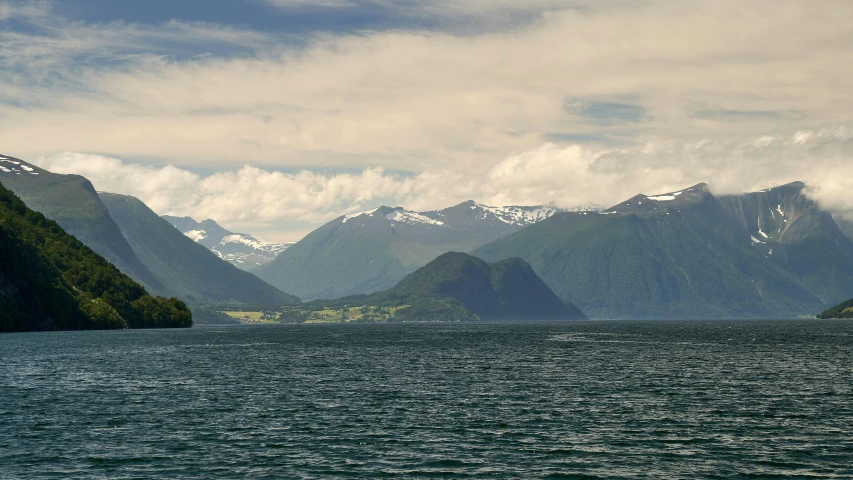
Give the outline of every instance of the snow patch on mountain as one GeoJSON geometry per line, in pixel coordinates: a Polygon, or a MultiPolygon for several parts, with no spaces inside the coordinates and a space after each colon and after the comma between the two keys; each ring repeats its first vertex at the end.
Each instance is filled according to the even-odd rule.
{"type": "Polygon", "coordinates": [[[503,222],[512,225],[523,226],[538,222],[552,216],[560,210],[550,206],[528,207],[513,206],[493,207],[475,203],[471,208],[478,208],[493,215],[503,222]]]}
{"type": "Polygon", "coordinates": [[[650,200],[657,201],[670,201],[674,200],[684,192],[680,191],[678,192],[674,192],[670,194],[661,195],[653,196],[647,196],[646,198],[650,200]]]}
{"type": "Polygon", "coordinates": [[[231,245],[242,245],[258,251],[254,253],[265,252],[273,255],[273,257],[286,249],[294,243],[288,243],[282,244],[265,242],[250,235],[242,234],[234,234],[223,237],[218,246],[212,249],[217,252],[218,247],[223,247],[231,245]]]}
{"type": "Polygon", "coordinates": [[[193,230],[185,232],[184,233],[185,235],[194,241],[197,242],[207,237],[207,232],[202,230],[193,230]]]}
{"type": "Polygon", "coordinates": [[[758,234],[765,238],[765,239],[769,239],[770,238],[766,233],[762,231],[761,224],[761,217],[759,216],[757,220],[758,234]]]}
{"type": "Polygon", "coordinates": [[[345,215],[342,221],[342,223],[346,223],[348,220],[364,215],[372,216],[380,207],[378,207],[373,209],[354,213],[345,215]]]}
{"type": "Polygon", "coordinates": [[[412,225],[422,224],[429,225],[440,226],[444,225],[444,222],[437,220],[431,218],[416,212],[412,212],[404,210],[398,210],[386,215],[387,219],[393,222],[405,223],[412,225]]]}
{"type": "Polygon", "coordinates": [[[211,220],[199,223],[189,218],[183,218],[164,216],[165,219],[181,230],[184,235],[207,248],[220,258],[240,268],[249,269],[267,263],[294,243],[269,243],[247,234],[229,232],[211,220]]]}
{"type": "Polygon", "coordinates": [[[225,245],[231,243],[235,243],[245,245],[257,249],[264,248],[266,244],[253,237],[240,234],[234,234],[223,237],[223,238],[219,243],[219,245],[225,245]]]}

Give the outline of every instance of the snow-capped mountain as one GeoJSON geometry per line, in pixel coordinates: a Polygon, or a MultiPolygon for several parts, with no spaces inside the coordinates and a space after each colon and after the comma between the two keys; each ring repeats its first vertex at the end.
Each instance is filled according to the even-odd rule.
{"type": "Polygon", "coordinates": [[[247,270],[268,263],[294,243],[271,243],[262,241],[249,234],[231,232],[217,224],[214,220],[209,219],[199,222],[189,217],[177,217],[164,215],[163,218],[173,225],[186,236],[209,249],[221,258],[242,269],[247,270]]]}
{"type": "Polygon", "coordinates": [[[272,261],[253,272],[273,285],[287,285],[304,299],[331,298],[354,294],[369,293],[390,288],[406,275],[444,253],[451,251],[466,252],[492,241],[509,235],[526,226],[548,218],[560,210],[551,206],[519,206],[493,207],[470,201],[441,210],[417,212],[398,207],[380,207],[341,216],[314,231],[272,261]]]}
{"type": "Polygon", "coordinates": [[[372,217],[378,213],[382,215],[392,224],[398,224],[442,228],[450,228],[468,226],[498,226],[521,227],[543,220],[563,210],[550,206],[505,206],[497,207],[484,205],[473,201],[468,201],[461,204],[440,210],[421,212],[408,211],[401,207],[381,207],[345,215],[339,219],[342,224],[363,216],[372,217]]]}

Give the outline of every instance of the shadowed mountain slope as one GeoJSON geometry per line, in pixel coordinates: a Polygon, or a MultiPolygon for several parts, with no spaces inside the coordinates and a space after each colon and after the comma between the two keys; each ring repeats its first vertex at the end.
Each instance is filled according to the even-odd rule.
{"type": "Polygon", "coordinates": [[[66,233],[57,223],[30,209],[8,189],[0,186],[0,332],[17,331],[71,329],[189,327],[192,323],[192,315],[184,303],[174,299],[152,298],[142,287],[72,236],[66,233]]]}
{"type": "Polygon", "coordinates": [[[139,260],[102,203],[91,183],[83,177],[76,175],[65,175],[55,174],[30,164],[20,159],[0,155],[0,182],[25,202],[28,207],[55,221],[68,233],[72,235],[127,274],[143,284],[150,290],[159,294],[165,293],[163,286],[139,260]]]}
{"type": "Polygon", "coordinates": [[[249,273],[241,270],[218,257],[208,249],[187,237],[137,199],[133,197],[108,193],[100,193],[100,198],[132,247],[134,252],[151,270],[162,283],[167,291],[172,292],[194,305],[231,302],[273,305],[299,303],[299,298],[282,292],[249,273]]]}
{"type": "MultiPolygon", "coordinates": [[[[335,306],[364,304],[390,306],[408,305],[406,309],[399,310],[395,318],[400,321],[501,320],[528,321],[579,320],[586,318],[580,310],[570,303],[561,301],[523,260],[514,258],[491,264],[465,253],[450,252],[442,255],[407,276],[391,289],[370,295],[347,297],[331,302],[335,306]]],[[[325,306],[330,302],[317,301],[325,306]]]]}
{"type": "Polygon", "coordinates": [[[563,213],[475,250],[474,254],[491,262],[510,257],[524,258],[561,299],[571,300],[592,318],[745,318],[806,316],[853,294],[853,244],[840,231],[829,215],[802,194],[802,184],[797,183],[744,195],[715,197],[704,184],[662,195],[638,195],[603,212],[563,213]]]}

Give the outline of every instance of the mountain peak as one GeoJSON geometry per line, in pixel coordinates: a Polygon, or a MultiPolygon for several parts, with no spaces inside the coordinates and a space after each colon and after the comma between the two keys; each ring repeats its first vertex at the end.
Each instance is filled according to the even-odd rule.
{"type": "Polygon", "coordinates": [[[370,209],[352,213],[344,215],[340,218],[342,223],[344,224],[353,219],[363,216],[373,217],[379,215],[379,216],[391,214],[392,212],[405,210],[401,207],[389,207],[384,205],[370,209]]]}
{"type": "Polygon", "coordinates": [[[756,193],[765,193],[773,191],[793,191],[798,192],[807,186],[803,181],[794,181],[789,183],[757,191],[756,193]]]}
{"type": "MultiPolygon", "coordinates": [[[[587,318],[573,305],[562,302],[536,274],[527,262],[517,258],[509,259],[491,264],[465,253],[446,252],[407,276],[391,289],[373,296],[380,301],[391,301],[412,306],[404,315],[413,320],[429,320],[434,313],[431,308],[421,308],[439,299],[450,308],[462,310],[457,312],[461,318],[470,317],[486,320],[508,319],[519,320],[566,320],[587,318]]],[[[446,306],[439,315],[449,314],[446,306]]]]}
{"type": "Polygon", "coordinates": [[[658,201],[670,201],[675,200],[683,195],[686,197],[691,197],[704,196],[710,193],[710,189],[706,183],[699,183],[691,187],[682,190],[650,196],[642,195],[649,200],[658,201]]]}
{"type": "Polygon", "coordinates": [[[639,194],[629,199],[606,210],[607,213],[613,213],[646,215],[658,213],[673,208],[677,209],[686,207],[700,203],[711,195],[710,189],[706,183],[700,183],[682,190],[659,194],[651,195],[639,194]]]}

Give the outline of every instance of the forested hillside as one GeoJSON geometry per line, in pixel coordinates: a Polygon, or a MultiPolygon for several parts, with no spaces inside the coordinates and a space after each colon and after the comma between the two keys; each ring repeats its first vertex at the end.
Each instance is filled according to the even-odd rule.
{"type": "Polygon", "coordinates": [[[817,316],[817,318],[824,319],[853,319],[853,299],[850,299],[823,312],[817,316]]]}
{"type": "Polygon", "coordinates": [[[31,330],[189,327],[192,323],[191,313],[184,303],[174,298],[151,297],[141,286],[71,235],[67,234],[57,223],[30,209],[14,193],[0,185],[0,331],[27,331],[31,330]]]}

